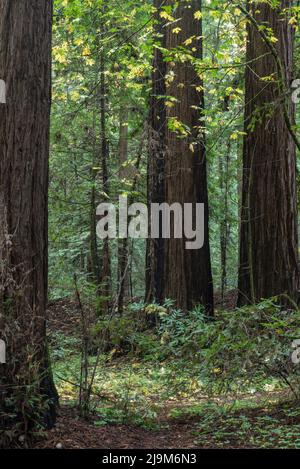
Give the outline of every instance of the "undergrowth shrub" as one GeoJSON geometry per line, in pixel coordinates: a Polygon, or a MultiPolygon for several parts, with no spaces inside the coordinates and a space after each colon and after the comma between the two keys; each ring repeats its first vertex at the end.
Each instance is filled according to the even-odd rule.
{"type": "Polygon", "coordinates": [[[152,327],[155,322],[157,314],[166,309],[156,305],[149,305],[147,306],[142,303],[135,303],[128,306],[122,315],[117,314],[112,316],[104,316],[99,318],[91,330],[92,340],[93,346],[96,348],[100,346],[104,352],[113,350],[119,354],[130,353],[145,358],[148,356],[154,358],[161,348],[158,336],[156,332],[156,327],[152,327]]]}
{"type": "Polygon", "coordinates": [[[231,392],[237,389],[242,390],[253,384],[258,384],[263,379],[276,379],[280,384],[287,385],[295,397],[299,398],[300,384],[300,366],[292,362],[293,341],[300,338],[300,320],[299,311],[288,310],[281,307],[275,298],[261,302],[255,306],[249,306],[238,309],[232,312],[223,312],[219,314],[214,322],[208,328],[206,335],[206,344],[202,337],[195,338],[200,346],[196,358],[199,362],[200,374],[205,381],[221,392],[231,392]]]}
{"type": "Polygon", "coordinates": [[[257,385],[269,379],[278,384],[288,386],[295,396],[299,398],[300,382],[300,367],[292,361],[293,341],[300,338],[300,320],[299,311],[284,309],[274,297],[254,306],[248,306],[231,311],[219,311],[213,320],[206,317],[202,306],[186,313],[174,308],[169,300],[164,306],[137,304],[131,305],[122,316],[101,319],[94,328],[94,340],[105,342],[108,349],[115,349],[122,353],[132,353],[142,358],[157,360],[167,359],[172,357],[192,365],[207,388],[215,392],[230,392],[248,389],[252,385],[257,385]],[[149,315],[155,317],[154,326],[149,328],[149,315]]]}

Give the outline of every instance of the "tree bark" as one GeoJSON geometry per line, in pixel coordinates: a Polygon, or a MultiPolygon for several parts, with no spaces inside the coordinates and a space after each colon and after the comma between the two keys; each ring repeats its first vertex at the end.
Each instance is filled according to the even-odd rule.
{"type": "MultiPolygon", "coordinates": [[[[149,208],[151,203],[163,203],[165,199],[164,168],[165,150],[166,122],[166,110],[165,103],[163,98],[166,94],[165,77],[166,73],[166,64],[162,52],[158,47],[154,47],[152,82],[152,91],[150,103],[149,136],[148,134],[149,143],[147,185],[148,201],[149,208]]],[[[146,292],[145,296],[146,302],[155,301],[159,303],[163,303],[164,281],[164,249],[165,243],[163,238],[153,239],[149,237],[147,241],[146,264],[146,292]]],[[[160,15],[161,11],[161,0],[154,0],[154,6],[155,10],[154,19],[154,38],[157,44],[164,48],[166,44],[166,39],[164,23],[160,15]]]]}
{"type": "MultiPolygon", "coordinates": [[[[46,341],[46,319],[48,259],[48,167],[51,87],[51,40],[52,2],[48,0],[1,0],[0,5],[0,76],[5,80],[7,89],[6,104],[0,104],[0,211],[1,229],[0,233],[1,297],[0,306],[1,332],[6,331],[7,345],[7,362],[0,379],[7,388],[7,395],[15,404],[13,410],[17,415],[16,420],[26,420],[26,428],[40,417],[46,425],[53,426],[55,419],[55,407],[57,396],[53,383],[48,359],[46,341]],[[37,398],[41,403],[49,400],[49,404],[38,417],[39,408],[37,398]],[[34,409],[26,399],[26,395],[36,399],[34,409]],[[27,387],[21,394],[13,391],[21,387],[27,387]]],[[[0,413],[10,403],[7,399],[0,402],[0,413]]]]}
{"type": "MultiPolygon", "coordinates": [[[[166,240],[165,265],[165,289],[164,296],[175,300],[176,305],[184,310],[189,309],[198,304],[204,305],[207,314],[213,314],[213,290],[209,243],[208,216],[208,203],[205,145],[204,136],[200,129],[203,125],[203,117],[200,110],[204,108],[204,101],[202,81],[196,71],[192,61],[167,62],[167,74],[174,74],[174,78],[167,89],[167,95],[176,98],[172,106],[167,108],[167,118],[170,124],[170,119],[175,118],[190,130],[188,137],[179,138],[176,133],[168,128],[166,134],[167,149],[165,170],[166,202],[170,204],[178,202],[183,206],[184,203],[205,203],[205,243],[201,250],[185,250],[185,239],[174,239],[166,240]]],[[[189,49],[190,54],[196,58],[202,58],[202,21],[194,16],[196,12],[201,11],[201,0],[193,0],[186,2],[179,2],[173,14],[177,20],[176,27],[181,28],[180,32],[174,32],[174,23],[167,28],[167,34],[166,47],[171,51],[175,48],[182,46],[189,49]],[[186,41],[192,44],[186,45],[186,41]]],[[[174,1],[168,0],[168,5],[174,5],[174,1]]]]}
{"type": "Polygon", "coordinates": [[[271,29],[277,41],[273,43],[282,66],[284,77],[279,76],[276,61],[254,24],[249,22],[247,28],[248,33],[246,62],[252,64],[246,68],[246,77],[245,133],[243,155],[243,189],[240,246],[239,289],[238,305],[258,302],[263,298],[286,294],[297,300],[299,283],[298,268],[298,254],[296,186],[296,152],[295,143],[289,131],[284,113],[285,108],[291,122],[294,122],[294,108],[292,102],[281,93],[280,79],[284,79],[283,86],[288,88],[292,78],[293,56],[293,37],[292,28],[283,12],[284,8],[290,8],[292,1],[282,0],[280,8],[272,8],[266,3],[257,4],[252,12],[250,2],[247,9],[258,24],[271,29]],[[265,81],[267,76],[273,76],[273,81],[265,81]]]}

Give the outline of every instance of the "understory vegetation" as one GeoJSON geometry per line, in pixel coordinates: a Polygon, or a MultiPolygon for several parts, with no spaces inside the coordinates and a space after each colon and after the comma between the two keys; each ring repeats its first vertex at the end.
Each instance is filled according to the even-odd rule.
{"type": "MultiPolygon", "coordinates": [[[[88,343],[83,343],[80,333],[82,325],[82,311],[73,303],[73,314],[77,315],[77,329],[65,328],[64,333],[54,327],[50,334],[51,353],[54,377],[63,407],[81,409],[82,415],[96,428],[123,424],[143,427],[152,432],[153,436],[179,422],[190,422],[189,434],[192,444],[201,447],[273,447],[300,448],[300,406],[299,401],[300,367],[292,361],[292,342],[300,336],[300,312],[282,308],[275,297],[256,306],[249,306],[231,311],[218,310],[214,320],[208,320],[200,307],[186,314],[176,309],[169,300],[162,306],[139,303],[128,305],[122,316],[105,317],[92,314],[92,305],[83,301],[82,308],[90,321],[87,327],[88,343]],[[84,351],[85,345],[89,351],[87,357],[84,351]]],[[[50,314],[50,326],[55,317],[50,314]]],[[[66,308],[71,309],[68,301],[66,308]]]]}

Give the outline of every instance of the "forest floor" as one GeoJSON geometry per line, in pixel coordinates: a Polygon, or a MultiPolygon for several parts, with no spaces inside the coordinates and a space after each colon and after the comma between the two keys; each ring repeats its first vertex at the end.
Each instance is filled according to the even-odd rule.
{"type": "Polygon", "coordinates": [[[217,448],[221,449],[282,448],[300,448],[300,413],[299,408],[285,407],[281,405],[267,407],[260,407],[244,409],[221,415],[217,415],[213,412],[205,417],[184,411],[179,412],[180,416],[164,418],[159,422],[159,429],[148,429],[132,425],[114,425],[110,424],[99,427],[95,426],[97,417],[90,417],[89,421],[79,418],[74,408],[61,407],[55,428],[46,433],[44,438],[34,447],[39,448],[55,448],[59,446],[66,449],[163,449],[204,449],[217,448]]]}
{"type": "MultiPolygon", "coordinates": [[[[291,400],[286,390],[278,387],[273,383],[263,383],[261,389],[250,389],[246,392],[234,395],[216,396],[205,394],[201,386],[196,371],[168,361],[156,362],[147,357],[121,356],[110,354],[104,354],[99,365],[95,382],[95,392],[92,409],[88,419],[80,418],[76,405],[78,394],[78,377],[80,370],[80,353],[78,353],[78,335],[80,331],[80,315],[73,300],[68,300],[51,303],[49,310],[49,327],[54,375],[60,398],[60,408],[56,426],[48,432],[35,444],[35,448],[53,448],[60,447],[68,449],[83,448],[103,449],[116,448],[124,449],[221,448],[300,448],[300,405],[291,400]]],[[[233,302],[233,293],[227,303],[233,302]]]]}

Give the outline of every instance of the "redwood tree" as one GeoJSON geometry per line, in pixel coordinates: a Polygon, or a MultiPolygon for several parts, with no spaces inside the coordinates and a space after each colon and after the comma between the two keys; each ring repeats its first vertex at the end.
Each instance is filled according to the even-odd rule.
{"type": "Polygon", "coordinates": [[[276,8],[264,3],[248,3],[247,49],[245,61],[249,64],[246,69],[245,122],[245,132],[243,156],[243,195],[242,199],[239,282],[239,305],[251,303],[276,295],[286,294],[295,299],[297,295],[298,283],[297,218],[296,193],[296,149],[291,130],[294,120],[294,108],[290,99],[285,95],[292,78],[293,56],[293,38],[292,27],[284,10],[292,5],[291,0],[281,0],[281,6],[276,8]]]}
{"type": "MultiPolygon", "coordinates": [[[[161,0],[154,0],[155,13],[154,16],[154,41],[152,83],[152,90],[150,104],[149,135],[149,143],[148,176],[147,180],[148,186],[148,203],[163,203],[165,199],[164,166],[165,153],[166,121],[166,110],[164,98],[166,94],[165,78],[166,72],[166,65],[161,48],[165,48],[166,36],[166,30],[163,20],[160,15],[162,11],[161,7],[162,3],[161,0]]],[[[161,236],[156,239],[149,238],[147,242],[146,265],[146,301],[151,301],[155,300],[160,303],[163,301],[164,283],[164,250],[165,244],[164,240],[161,236]]]]}
{"type": "Polygon", "coordinates": [[[41,419],[50,426],[54,423],[56,394],[52,380],[47,357],[46,334],[47,274],[48,266],[47,209],[49,137],[51,73],[51,42],[52,0],[0,0],[0,76],[5,80],[7,89],[6,104],[0,104],[0,267],[0,329],[7,344],[7,363],[3,368],[0,379],[6,393],[1,392],[0,411],[2,424],[9,424],[9,416],[11,412],[16,415],[16,419],[28,423],[41,419]]]}
{"type": "Polygon", "coordinates": [[[167,107],[167,117],[168,123],[166,135],[165,182],[166,190],[166,202],[170,204],[178,202],[183,206],[184,203],[205,203],[205,243],[201,250],[186,250],[185,245],[186,239],[174,239],[166,240],[165,263],[165,292],[164,296],[175,300],[177,306],[186,310],[197,304],[203,304],[208,314],[213,312],[213,290],[209,243],[208,220],[208,200],[205,145],[203,131],[203,117],[201,111],[204,107],[202,80],[196,72],[193,61],[189,57],[202,59],[202,35],[201,0],[189,0],[178,2],[168,0],[168,5],[174,6],[173,16],[177,21],[167,27],[166,48],[171,52],[180,47],[182,56],[167,62],[167,74],[170,78],[166,92],[167,96],[172,97],[172,105],[167,107]],[[182,125],[184,129],[188,129],[188,135],[178,135],[171,126],[174,119],[182,125]],[[189,50],[186,55],[181,48],[189,50]]]}

